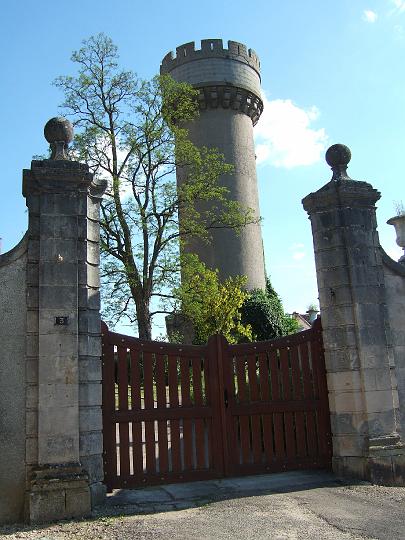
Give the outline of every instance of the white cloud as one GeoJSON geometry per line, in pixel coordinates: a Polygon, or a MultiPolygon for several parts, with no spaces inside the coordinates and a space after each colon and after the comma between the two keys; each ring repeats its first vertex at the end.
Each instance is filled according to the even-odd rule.
{"type": "Polygon", "coordinates": [[[405,11],[405,0],[392,0],[392,4],[393,3],[395,7],[395,11],[401,13],[405,11]]]}
{"type": "Polygon", "coordinates": [[[320,160],[326,145],[327,137],[324,128],[313,129],[310,124],[319,118],[319,110],[314,106],[308,109],[303,109],[294,104],[290,99],[282,100],[283,99],[269,100],[263,94],[264,110],[255,130],[257,164],[268,163],[276,167],[291,168],[306,165],[310,165],[320,160]]]}
{"type": "Polygon", "coordinates": [[[400,14],[404,12],[405,12],[405,0],[390,0],[391,5],[393,5],[393,8],[388,12],[388,16],[391,16],[400,14]]]}
{"type": "Polygon", "coordinates": [[[377,20],[378,16],[377,13],[371,10],[364,10],[363,13],[363,20],[369,23],[373,23],[377,20]]]}
{"type": "Polygon", "coordinates": [[[291,258],[295,261],[302,261],[307,255],[305,247],[306,246],[302,243],[298,243],[298,242],[289,246],[289,250],[293,253],[291,253],[291,258]]]}

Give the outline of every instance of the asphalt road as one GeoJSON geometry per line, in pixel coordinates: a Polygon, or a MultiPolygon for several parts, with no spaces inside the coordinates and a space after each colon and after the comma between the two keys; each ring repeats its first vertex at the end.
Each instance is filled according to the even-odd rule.
{"type": "Polygon", "coordinates": [[[342,484],[329,475],[306,473],[283,473],[285,474],[200,483],[145,490],[116,492],[105,507],[99,509],[93,519],[73,522],[62,522],[50,526],[37,527],[21,526],[0,528],[0,535],[10,539],[25,538],[46,540],[87,539],[123,539],[226,540],[260,540],[264,539],[279,540],[358,540],[362,539],[405,540],[405,488],[388,488],[363,483],[342,484]]]}

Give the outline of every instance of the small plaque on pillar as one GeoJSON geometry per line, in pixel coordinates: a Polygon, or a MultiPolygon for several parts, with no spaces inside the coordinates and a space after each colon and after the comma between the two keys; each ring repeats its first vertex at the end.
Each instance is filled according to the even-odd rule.
{"type": "Polygon", "coordinates": [[[69,324],[69,317],[67,316],[56,316],[55,319],[55,325],[66,326],[69,324]]]}

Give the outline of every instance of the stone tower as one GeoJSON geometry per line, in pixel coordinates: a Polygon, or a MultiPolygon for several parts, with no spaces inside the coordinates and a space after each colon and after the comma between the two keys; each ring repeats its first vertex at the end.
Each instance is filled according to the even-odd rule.
{"type": "MultiPolygon", "coordinates": [[[[170,74],[175,80],[189,83],[199,90],[200,116],[188,126],[191,141],[198,146],[216,147],[225,157],[225,161],[234,165],[234,174],[221,176],[220,182],[228,188],[230,198],[239,202],[246,207],[252,208],[256,216],[260,217],[253,133],[253,127],[259,119],[263,108],[260,89],[260,62],[255,52],[239,42],[229,41],[227,50],[220,39],[201,40],[201,49],[197,50],[193,41],[177,47],[175,57],[171,51],[164,57],[160,69],[161,74],[170,74]]],[[[261,228],[259,224],[251,224],[244,228],[240,235],[229,229],[218,229],[213,231],[213,242],[209,245],[196,242],[187,248],[198,255],[210,268],[218,268],[221,278],[237,275],[246,275],[248,279],[247,285],[249,289],[265,287],[265,272],[261,228]]],[[[177,182],[181,182],[180,174],[177,182]]]]}

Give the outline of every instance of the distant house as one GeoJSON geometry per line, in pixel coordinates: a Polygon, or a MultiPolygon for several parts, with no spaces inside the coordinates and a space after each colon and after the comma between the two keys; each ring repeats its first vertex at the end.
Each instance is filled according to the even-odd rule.
{"type": "Polygon", "coordinates": [[[291,315],[298,323],[299,327],[298,330],[301,331],[307,330],[311,328],[313,323],[316,319],[317,317],[318,311],[314,309],[311,309],[306,312],[306,314],[301,314],[297,312],[293,312],[291,315]]]}

